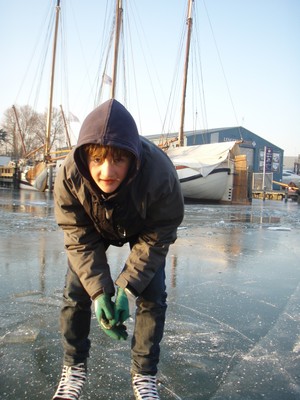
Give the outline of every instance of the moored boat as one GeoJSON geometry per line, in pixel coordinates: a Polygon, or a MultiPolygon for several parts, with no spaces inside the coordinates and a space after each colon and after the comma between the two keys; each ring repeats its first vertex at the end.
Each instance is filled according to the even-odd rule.
{"type": "Polygon", "coordinates": [[[227,189],[227,190],[232,191],[233,180],[231,175],[235,166],[230,156],[230,152],[238,143],[234,141],[230,142],[217,143],[189,146],[184,145],[184,128],[188,70],[193,18],[192,13],[194,0],[188,0],[187,23],[187,37],[184,68],[180,123],[177,145],[174,147],[174,139],[170,142],[170,146],[166,145],[165,150],[175,166],[181,185],[182,191],[184,198],[188,200],[205,201],[221,201],[227,189]]]}
{"type": "Polygon", "coordinates": [[[194,146],[186,146],[170,148],[166,151],[175,166],[181,185],[184,198],[188,200],[207,201],[221,201],[228,187],[232,182],[231,176],[234,168],[234,164],[233,160],[234,156],[238,151],[238,145],[235,141],[194,146]]]}

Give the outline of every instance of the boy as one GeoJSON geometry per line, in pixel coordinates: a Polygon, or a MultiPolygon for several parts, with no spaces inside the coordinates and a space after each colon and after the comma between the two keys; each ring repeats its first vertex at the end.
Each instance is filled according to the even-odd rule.
{"type": "Polygon", "coordinates": [[[124,321],[129,317],[129,299],[133,297],[136,303],[135,324],[131,346],[132,362],[131,369],[133,390],[136,399],[159,399],[156,382],[157,365],[159,361],[160,343],[163,336],[166,310],[165,261],[170,244],[176,240],[176,231],[183,218],[183,200],[175,168],[167,156],[156,146],[139,135],[134,119],[126,109],[116,100],[109,100],[90,113],[82,124],[77,146],[67,157],[56,178],[54,191],[56,220],[64,232],[64,239],[68,260],[68,268],[60,318],[64,352],[64,364],[61,379],[53,399],[78,399],[86,378],[90,345],[89,336],[92,302],[100,327],[110,338],[122,340],[128,338],[124,321]],[[115,282],[117,289],[114,302],[115,289],[106,256],[106,250],[110,245],[121,246],[127,242],[130,246],[130,253],[124,267],[115,282]]]}

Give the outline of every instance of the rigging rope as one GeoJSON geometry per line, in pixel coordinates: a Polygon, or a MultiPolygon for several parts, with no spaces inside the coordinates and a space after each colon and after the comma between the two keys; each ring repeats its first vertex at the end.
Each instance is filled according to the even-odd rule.
{"type": "Polygon", "coordinates": [[[179,129],[175,127],[174,128],[175,114],[176,112],[178,114],[179,105],[178,107],[178,100],[181,96],[177,94],[181,88],[182,76],[180,76],[181,71],[180,68],[183,68],[182,63],[182,58],[183,50],[185,42],[186,34],[186,16],[183,16],[182,25],[181,23],[182,28],[181,33],[178,49],[176,60],[174,68],[173,77],[171,88],[168,100],[163,124],[162,129],[163,139],[164,137],[164,133],[167,139],[172,129],[176,131],[179,129]]]}
{"type": "Polygon", "coordinates": [[[222,62],[221,55],[219,50],[214,32],[212,25],[211,20],[208,13],[205,0],[203,0],[204,5],[206,13],[209,23],[217,53],[221,68],[225,82],[227,88],[228,94],[230,100],[234,115],[237,126],[239,130],[240,138],[242,140],[243,140],[242,133],[240,129],[236,112],[231,94],[229,87],[228,81],[226,76],[224,67],[222,62]]]}
{"type": "MultiPolygon", "coordinates": [[[[112,7],[113,3],[109,0],[107,0],[105,14],[103,29],[102,40],[100,55],[97,72],[96,81],[96,91],[94,99],[94,107],[100,104],[104,95],[104,84],[109,83],[109,79],[111,79],[111,73],[108,73],[108,69],[111,62],[112,47],[114,36],[115,24],[116,22],[114,14],[114,7],[112,7]],[[108,21],[112,21],[110,28],[108,28],[108,21]],[[109,32],[108,36],[104,32],[109,32]],[[107,37],[109,38],[107,41],[107,37]]],[[[94,90],[92,86],[90,90],[94,90]]]]}
{"type": "Polygon", "coordinates": [[[34,91],[36,92],[33,102],[33,108],[35,108],[38,102],[41,85],[41,79],[45,64],[45,61],[47,57],[47,52],[49,45],[50,37],[51,33],[50,28],[52,23],[53,27],[54,14],[52,5],[50,4],[48,7],[39,29],[39,33],[35,44],[27,67],[18,92],[16,96],[15,102],[16,104],[20,95],[23,89],[24,84],[28,79],[29,72],[33,70],[31,67],[33,63],[37,56],[36,55],[39,47],[40,47],[44,50],[38,61],[36,70],[34,74],[35,80],[32,85],[28,95],[27,105],[31,103],[31,99],[34,91]],[[48,28],[45,39],[44,44],[39,46],[42,36],[42,33],[44,30],[48,20],[48,28]]]}

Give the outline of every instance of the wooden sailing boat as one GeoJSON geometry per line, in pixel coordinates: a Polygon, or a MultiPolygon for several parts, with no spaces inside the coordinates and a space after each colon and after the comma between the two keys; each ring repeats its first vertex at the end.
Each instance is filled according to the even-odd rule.
{"type": "MultiPolygon", "coordinates": [[[[19,184],[19,189],[28,189],[42,191],[52,188],[52,171],[54,164],[55,166],[54,160],[51,156],[50,151],[51,127],[52,117],[53,97],[56,59],[56,54],[58,34],[59,20],[61,8],[60,5],[60,0],[57,0],[55,18],[55,22],[53,40],[52,57],[50,81],[50,87],[48,103],[45,142],[43,148],[43,160],[32,166],[25,166],[21,172],[21,176],[19,184]]],[[[42,150],[40,148],[25,156],[27,158],[37,151],[42,150]]],[[[65,124],[64,114],[62,110],[63,119],[65,124]]],[[[68,133],[66,130],[69,144],[70,145],[68,133]]],[[[16,110],[15,113],[17,119],[16,110]]]]}
{"type": "Polygon", "coordinates": [[[184,146],[184,130],[185,110],[189,59],[193,20],[192,15],[192,11],[194,0],[188,0],[187,29],[187,37],[185,57],[182,96],[179,134],[177,147],[169,147],[166,151],[176,168],[181,185],[184,198],[188,200],[207,201],[220,201],[224,198],[228,197],[226,192],[231,192],[233,181],[231,174],[233,168],[233,164],[229,157],[233,150],[238,144],[234,141],[230,142],[209,144],[205,145],[184,146]]]}
{"type": "MultiPolygon", "coordinates": [[[[45,143],[43,147],[43,160],[32,166],[25,166],[22,171],[19,185],[20,189],[26,189],[44,191],[51,188],[53,183],[54,175],[53,171],[57,168],[56,161],[66,156],[71,147],[70,139],[68,134],[68,130],[64,114],[61,106],[61,112],[66,134],[68,145],[68,149],[63,155],[53,158],[51,150],[51,136],[52,108],[54,88],[54,84],[56,60],[56,52],[58,37],[58,31],[61,7],[60,6],[60,0],[57,0],[56,7],[54,32],[53,37],[53,44],[50,83],[50,88],[47,113],[47,122],[45,139],[45,143]]],[[[114,56],[111,89],[111,98],[115,98],[117,79],[118,56],[122,19],[122,0],[116,0],[115,19],[115,35],[114,56]]],[[[24,152],[27,156],[31,156],[33,154],[31,153],[27,155],[25,149],[24,152]]],[[[40,152],[41,148],[35,150],[40,152]]],[[[16,121],[17,119],[17,115],[15,111],[16,121]]],[[[20,135],[22,139],[22,135],[20,131],[20,135]]]]}

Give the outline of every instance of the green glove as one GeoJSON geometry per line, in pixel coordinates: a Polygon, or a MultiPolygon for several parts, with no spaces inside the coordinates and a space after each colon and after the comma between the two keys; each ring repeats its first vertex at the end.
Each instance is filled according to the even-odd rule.
{"type": "Polygon", "coordinates": [[[119,322],[120,323],[122,324],[122,323],[129,318],[130,314],[129,309],[129,303],[127,295],[124,289],[120,288],[118,288],[115,303],[115,310],[114,319],[117,326],[119,322]]]}
{"type": "MultiPolygon", "coordinates": [[[[94,300],[95,312],[98,321],[101,326],[101,320],[105,320],[108,324],[113,320],[114,316],[114,304],[111,299],[111,295],[104,293],[103,293],[94,300]]],[[[113,324],[114,323],[110,324],[112,326],[113,324]]]]}
{"type": "Polygon", "coordinates": [[[114,316],[114,304],[111,299],[110,295],[104,293],[97,297],[94,302],[95,309],[95,313],[99,324],[102,329],[107,335],[113,339],[118,340],[126,340],[128,336],[125,325],[121,324],[117,326],[114,326],[115,322],[113,318],[114,316]]]}
{"type": "Polygon", "coordinates": [[[125,325],[121,324],[120,325],[107,328],[105,328],[105,321],[101,320],[101,324],[100,325],[103,331],[111,338],[117,340],[126,340],[128,336],[127,329],[125,325]]]}

